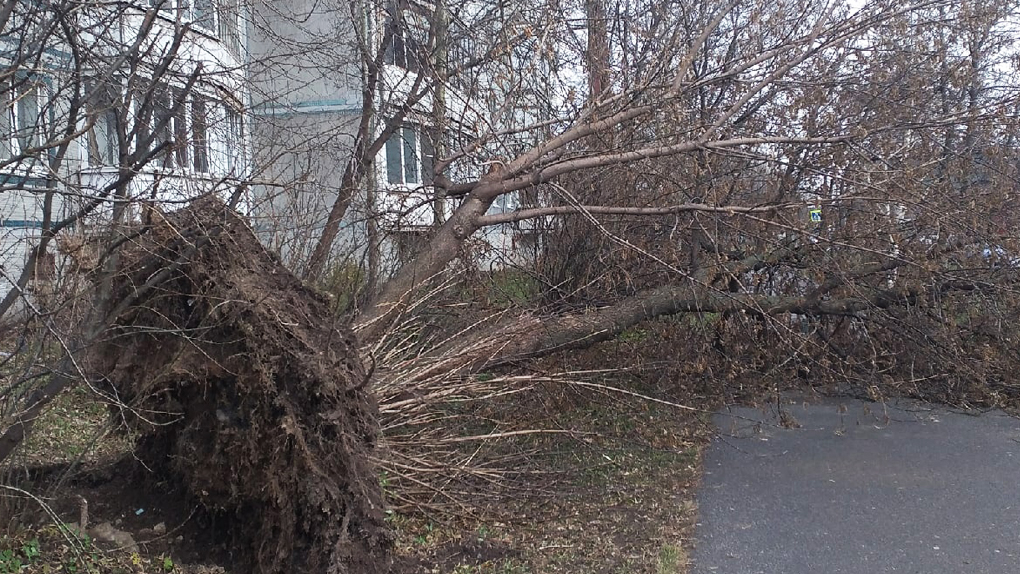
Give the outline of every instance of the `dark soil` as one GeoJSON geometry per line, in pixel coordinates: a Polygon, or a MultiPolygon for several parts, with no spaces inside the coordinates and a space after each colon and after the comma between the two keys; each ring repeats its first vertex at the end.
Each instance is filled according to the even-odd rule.
{"type": "Polygon", "coordinates": [[[239,562],[232,551],[227,530],[215,522],[216,515],[205,511],[178,486],[146,475],[131,455],[118,461],[96,466],[71,477],[61,495],[54,502],[53,508],[65,523],[77,523],[80,517],[82,499],[86,501],[89,525],[109,522],[117,528],[132,535],[142,554],[152,556],[170,555],[175,563],[193,565],[231,565],[239,562]],[[160,523],[166,528],[165,532],[154,530],[160,523]]]}
{"type": "Polygon", "coordinates": [[[132,247],[122,252],[113,301],[130,301],[92,357],[90,368],[101,374],[126,406],[118,415],[141,437],[135,450],[139,463],[131,472],[174,498],[171,509],[196,508],[195,522],[213,527],[212,541],[221,542],[235,572],[288,573],[385,572],[392,538],[383,520],[383,499],[376,472],[368,459],[379,434],[376,403],[365,387],[367,379],[350,330],[331,321],[328,301],[290,274],[277,258],[264,249],[240,217],[215,200],[203,200],[168,216],[132,247]]]}

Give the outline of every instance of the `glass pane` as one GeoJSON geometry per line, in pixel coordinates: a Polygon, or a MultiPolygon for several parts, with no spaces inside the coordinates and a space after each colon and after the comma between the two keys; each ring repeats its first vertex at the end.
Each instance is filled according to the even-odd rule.
{"type": "Polygon", "coordinates": [[[205,99],[197,96],[192,103],[192,129],[194,140],[194,161],[193,166],[196,171],[205,173],[209,171],[208,157],[207,118],[207,108],[205,99]]]}
{"type": "Polygon", "coordinates": [[[228,172],[234,174],[241,165],[240,154],[242,149],[241,126],[241,121],[240,116],[235,110],[225,105],[224,109],[227,120],[226,139],[226,156],[228,172]]]}
{"type": "Polygon", "coordinates": [[[110,108],[105,112],[104,117],[106,126],[105,131],[108,137],[106,138],[107,142],[105,148],[101,148],[105,161],[106,165],[117,165],[119,162],[118,125],[119,118],[116,109],[110,108]]]}
{"type": "Polygon", "coordinates": [[[173,130],[174,140],[173,144],[176,151],[176,165],[179,167],[185,167],[189,164],[188,160],[189,156],[188,151],[188,133],[186,123],[186,107],[184,101],[184,94],[182,90],[173,90],[173,96],[174,100],[172,104],[178,108],[173,113],[173,130]]]}
{"type": "Polygon", "coordinates": [[[39,144],[39,131],[42,127],[37,125],[39,118],[39,106],[38,91],[36,85],[26,84],[21,87],[17,107],[17,128],[22,152],[39,144]]]}
{"type": "Polygon", "coordinates": [[[221,41],[224,42],[229,50],[236,55],[239,53],[240,43],[238,24],[238,15],[237,0],[220,0],[219,5],[218,28],[218,35],[221,41]]]}
{"type": "Polygon", "coordinates": [[[171,167],[173,163],[172,158],[172,138],[171,133],[173,125],[172,102],[169,90],[166,86],[158,86],[155,91],[153,105],[153,127],[155,134],[152,144],[154,149],[163,146],[164,150],[161,155],[163,159],[161,163],[165,167],[171,167]]]}
{"type": "Polygon", "coordinates": [[[393,64],[402,68],[406,68],[407,63],[406,58],[404,42],[402,31],[398,29],[394,31],[394,34],[392,39],[393,43],[393,47],[394,59],[393,64]]]}
{"type": "Polygon", "coordinates": [[[404,160],[404,167],[405,183],[419,183],[418,158],[416,140],[416,133],[413,128],[403,128],[404,160]]]}
{"type": "Polygon", "coordinates": [[[388,183],[395,184],[403,183],[402,172],[401,149],[400,136],[401,130],[398,129],[386,142],[386,166],[388,183]]]}
{"type": "Polygon", "coordinates": [[[419,62],[418,57],[419,49],[418,44],[408,31],[404,46],[404,50],[406,54],[406,63],[405,68],[410,71],[417,73],[419,70],[419,62]]]}
{"type": "Polygon", "coordinates": [[[421,160],[422,180],[423,184],[432,185],[434,177],[434,171],[435,153],[433,144],[434,130],[430,130],[432,133],[424,133],[421,142],[421,160]]]}
{"type": "Polygon", "coordinates": [[[394,22],[390,21],[386,27],[386,34],[390,34],[390,39],[386,42],[384,56],[384,63],[389,64],[395,64],[395,44],[394,42],[396,34],[399,33],[394,22]]]}
{"type": "Polygon", "coordinates": [[[115,165],[119,157],[117,142],[117,115],[113,109],[108,108],[104,110],[97,110],[94,124],[90,133],[89,150],[89,164],[97,166],[104,166],[115,165]]]}
{"type": "Polygon", "coordinates": [[[13,121],[13,110],[11,106],[11,95],[7,90],[11,87],[8,83],[7,85],[0,87],[0,117],[0,159],[5,159],[13,156],[13,148],[12,143],[14,122],[13,121]]]}
{"type": "Polygon", "coordinates": [[[150,88],[149,81],[138,78],[130,96],[131,115],[128,116],[128,122],[134,121],[133,127],[129,122],[126,130],[129,134],[134,133],[135,149],[142,150],[151,132],[153,124],[154,109],[147,93],[150,88]]]}
{"type": "Polygon", "coordinates": [[[210,31],[214,30],[214,9],[213,0],[193,0],[193,19],[195,25],[210,31]]]}

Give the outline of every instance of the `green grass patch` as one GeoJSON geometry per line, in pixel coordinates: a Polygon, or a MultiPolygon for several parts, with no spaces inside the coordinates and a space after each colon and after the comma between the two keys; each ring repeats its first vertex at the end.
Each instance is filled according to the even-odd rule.
{"type": "Polygon", "coordinates": [[[488,280],[485,286],[485,298],[489,305],[496,308],[506,308],[514,306],[522,306],[534,301],[541,292],[541,284],[530,274],[519,270],[509,269],[504,269],[488,273],[488,280]]]}

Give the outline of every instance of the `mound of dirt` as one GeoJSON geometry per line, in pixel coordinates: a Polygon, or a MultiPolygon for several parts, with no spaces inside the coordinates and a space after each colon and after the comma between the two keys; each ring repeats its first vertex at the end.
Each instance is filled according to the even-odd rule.
{"type": "Polygon", "coordinates": [[[334,324],[327,300],[297,280],[276,257],[264,249],[243,221],[219,201],[203,200],[165,217],[133,247],[122,251],[112,300],[129,301],[91,357],[91,367],[103,374],[129,408],[120,413],[142,436],[136,448],[138,458],[159,480],[174,483],[225,528],[236,572],[286,573],[371,573],[387,571],[392,538],[384,521],[382,493],[376,472],[368,457],[378,438],[377,404],[365,387],[367,378],[349,328],[334,324]]]}

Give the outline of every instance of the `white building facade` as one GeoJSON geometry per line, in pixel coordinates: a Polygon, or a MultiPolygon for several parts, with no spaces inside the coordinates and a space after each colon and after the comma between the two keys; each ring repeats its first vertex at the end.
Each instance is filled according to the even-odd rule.
{"type": "Polygon", "coordinates": [[[125,222],[138,217],[140,203],[157,204],[167,209],[204,193],[227,191],[247,179],[251,149],[246,128],[248,100],[243,67],[245,36],[241,9],[236,0],[157,0],[73,6],[25,0],[4,25],[0,46],[0,163],[0,299],[12,291],[30,291],[33,281],[16,288],[26,263],[44,235],[53,238],[45,252],[37,254],[32,280],[53,278],[68,259],[60,249],[72,235],[87,235],[108,225],[115,213],[125,222]]]}

